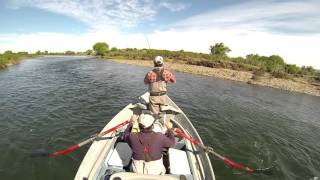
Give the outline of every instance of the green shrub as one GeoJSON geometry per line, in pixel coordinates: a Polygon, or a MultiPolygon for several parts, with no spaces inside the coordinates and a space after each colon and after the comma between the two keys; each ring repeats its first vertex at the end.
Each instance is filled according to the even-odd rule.
{"type": "Polygon", "coordinates": [[[273,77],[280,78],[288,78],[288,74],[287,76],[286,72],[279,70],[281,71],[274,71],[272,74],[273,77]]]}

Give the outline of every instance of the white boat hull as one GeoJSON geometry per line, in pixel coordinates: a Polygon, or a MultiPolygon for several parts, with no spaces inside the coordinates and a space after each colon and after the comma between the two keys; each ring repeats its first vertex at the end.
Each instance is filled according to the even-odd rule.
{"type": "MultiPolygon", "coordinates": [[[[115,149],[116,138],[108,140],[94,141],[84,158],[74,179],[77,180],[82,180],[86,179],[91,180],[101,179],[105,172],[109,168],[106,162],[109,160],[112,153],[115,149]]],[[[182,177],[192,180],[215,179],[210,160],[206,152],[205,152],[200,148],[194,145],[188,141],[184,141],[184,146],[189,150],[178,153],[182,154],[186,154],[187,160],[189,162],[190,174],[182,177]]],[[[176,109],[176,110],[180,111],[179,115],[175,116],[173,123],[181,129],[187,134],[196,139],[202,142],[196,130],[192,125],[190,121],[178,106],[167,96],[167,103],[176,109]]],[[[119,124],[125,121],[130,119],[134,112],[130,108],[133,104],[129,104],[114,117],[104,128],[102,132],[119,124]]],[[[117,173],[117,175],[120,179],[181,179],[180,175],[170,174],[164,176],[144,175],[140,175],[128,172],[117,173]]],[[[145,92],[141,99],[148,101],[149,94],[145,92]]],[[[104,137],[110,137],[115,133],[113,132],[105,135],[104,137]]],[[[127,127],[123,127],[122,131],[127,127]]]]}

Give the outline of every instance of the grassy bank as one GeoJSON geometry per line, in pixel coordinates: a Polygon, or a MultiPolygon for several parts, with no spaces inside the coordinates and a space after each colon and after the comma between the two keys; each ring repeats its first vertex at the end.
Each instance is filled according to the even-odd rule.
{"type": "Polygon", "coordinates": [[[278,55],[266,56],[261,56],[257,54],[250,54],[245,57],[228,57],[226,53],[232,51],[222,43],[218,43],[214,46],[210,46],[210,54],[203,53],[187,52],[182,50],[178,51],[161,50],[153,49],[138,49],[134,48],[118,49],[114,47],[110,49],[106,43],[96,43],[92,50],[87,50],[86,55],[99,55],[100,58],[111,59],[121,63],[132,64],[146,66],[153,66],[152,61],[155,56],[160,55],[165,58],[167,68],[183,72],[220,78],[231,80],[246,82],[246,83],[277,88],[289,91],[300,92],[313,95],[320,96],[320,71],[315,69],[311,66],[305,66],[299,67],[293,64],[289,64],[285,63],[284,59],[278,55]]]}
{"type": "MultiPolygon", "coordinates": [[[[262,75],[257,76],[253,71],[242,71],[223,68],[214,68],[195,65],[191,65],[186,63],[166,62],[165,64],[165,68],[182,72],[188,73],[205,76],[210,76],[223,79],[230,80],[239,81],[250,84],[255,85],[265,86],[269,87],[276,88],[292,92],[298,92],[307,94],[311,95],[320,96],[320,83],[315,82],[302,77],[283,78],[279,78],[273,77],[270,73],[266,73],[262,75]]],[[[136,65],[141,66],[153,67],[153,62],[150,60],[127,60],[123,58],[114,58],[111,60],[120,63],[136,65]]]]}
{"type": "Polygon", "coordinates": [[[6,68],[6,67],[11,65],[16,64],[18,63],[20,58],[19,55],[15,54],[5,54],[1,55],[0,53],[0,69],[6,68]]]}
{"type": "Polygon", "coordinates": [[[123,49],[118,49],[112,49],[103,55],[107,58],[123,59],[138,60],[152,60],[155,56],[159,55],[164,56],[167,61],[171,62],[180,63],[213,68],[222,68],[235,70],[242,71],[248,71],[257,72],[256,74],[268,73],[277,78],[286,78],[291,76],[302,77],[316,77],[320,78],[320,71],[315,69],[311,66],[305,66],[299,67],[293,64],[289,64],[285,63],[284,59],[278,55],[266,56],[262,56],[255,54],[250,54],[245,57],[229,57],[225,54],[223,55],[200,53],[181,51],[158,50],[154,49],[129,49],[131,48],[123,49]]]}
{"type": "Polygon", "coordinates": [[[4,54],[0,54],[0,69],[3,69],[11,65],[17,64],[19,63],[21,59],[29,57],[33,57],[34,55],[26,53],[26,52],[15,53],[9,52],[5,52],[4,54]]]}

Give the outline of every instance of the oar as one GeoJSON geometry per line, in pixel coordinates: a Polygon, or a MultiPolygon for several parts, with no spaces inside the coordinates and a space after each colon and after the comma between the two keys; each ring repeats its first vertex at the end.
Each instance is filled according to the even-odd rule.
{"type": "Polygon", "coordinates": [[[267,168],[259,169],[255,169],[240,165],[221,155],[214,151],[212,147],[209,147],[204,145],[195,139],[191,138],[193,137],[188,136],[180,131],[179,129],[175,129],[176,134],[188,140],[192,143],[199,146],[200,147],[207,152],[212,154],[220,159],[226,163],[232,166],[233,168],[238,169],[244,171],[248,173],[263,173],[267,175],[271,175],[271,169],[276,165],[274,164],[267,168]]]}
{"type": "Polygon", "coordinates": [[[127,120],[99,134],[94,135],[87,139],[79,143],[61,151],[53,152],[54,153],[49,153],[41,151],[34,152],[30,155],[33,157],[42,156],[54,156],[63,155],[75,150],[82,146],[83,146],[89,143],[90,142],[92,142],[98,138],[103,136],[120,128],[124,126],[130,122],[131,121],[127,120]]]}

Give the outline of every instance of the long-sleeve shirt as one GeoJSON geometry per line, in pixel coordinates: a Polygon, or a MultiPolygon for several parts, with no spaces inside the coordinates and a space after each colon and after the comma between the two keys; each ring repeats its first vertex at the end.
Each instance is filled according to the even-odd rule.
{"type": "Polygon", "coordinates": [[[148,152],[150,159],[150,161],[159,160],[162,156],[162,152],[164,148],[174,147],[175,143],[174,133],[170,130],[167,131],[166,134],[158,133],[151,131],[146,131],[142,130],[141,132],[137,133],[131,133],[132,125],[130,123],[124,133],[124,140],[128,143],[132,150],[133,154],[133,159],[138,160],[145,160],[144,148],[145,148],[144,144],[148,143],[149,147],[149,152],[148,152]]]}
{"type": "MultiPolygon", "coordinates": [[[[172,83],[176,83],[176,79],[175,77],[169,70],[161,68],[163,69],[162,77],[166,83],[170,82],[172,83]]],[[[156,82],[157,78],[157,74],[153,71],[149,71],[146,75],[144,79],[144,83],[147,84],[153,83],[156,82]]]]}

